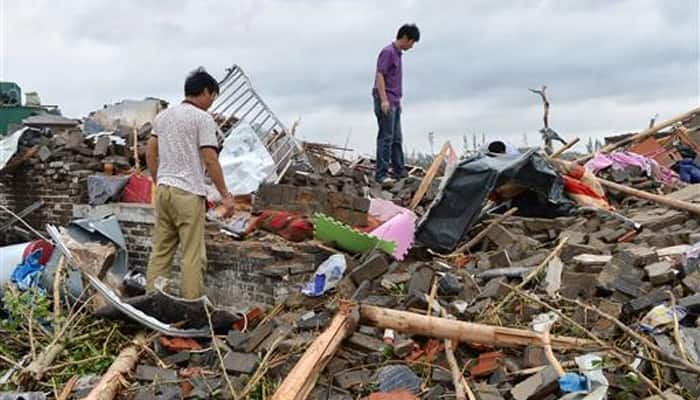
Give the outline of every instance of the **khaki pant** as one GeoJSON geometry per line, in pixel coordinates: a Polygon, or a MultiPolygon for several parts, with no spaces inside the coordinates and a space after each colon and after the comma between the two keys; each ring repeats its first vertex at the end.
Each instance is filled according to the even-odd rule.
{"type": "Polygon", "coordinates": [[[181,265],[181,296],[190,299],[200,297],[204,292],[203,274],[206,266],[206,253],[204,236],[206,207],[204,198],[180,189],[164,185],[157,187],[155,202],[156,221],[153,236],[152,250],[147,269],[147,291],[153,291],[156,278],[163,277],[170,279],[173,259],[179,243],[182,245],[181,252],[182,256],[181,265]]]}

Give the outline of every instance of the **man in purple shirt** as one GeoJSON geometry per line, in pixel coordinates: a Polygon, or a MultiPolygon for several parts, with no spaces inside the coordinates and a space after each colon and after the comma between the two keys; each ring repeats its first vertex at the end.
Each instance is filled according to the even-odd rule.
{"type": "Polygon", "coordinates": [[[411,49],[415,43],[419,41],[420,35],[418,27],[413,24],[405,24],[399,29],[395,40],[380,51],[377,61],[375,80],[373,90],[374,110],[378,125],[375,180],[381,183],[390,185],[396,181],[389,174],[390,163],[394,178],[401,179],[407,175],[404,164],[401,126],[400,122],[402,89],[402,52],[411,49]]]}

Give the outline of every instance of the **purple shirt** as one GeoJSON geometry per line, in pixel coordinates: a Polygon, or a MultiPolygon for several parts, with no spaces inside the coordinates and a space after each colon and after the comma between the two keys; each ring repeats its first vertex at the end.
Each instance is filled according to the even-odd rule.
{"type": "MultiPolygon", "coordinates": [[[[392,42],[381,50],[378,56],[376,71],[382,74],[384,78],[386,93],[391,106],[399,106],[402,95],[402,67],[401,60],[402,52],[392,42]]],[[[376,83],[376,76],[372,93],[374,97],[378,97],[377,81],[376,83]]]]}

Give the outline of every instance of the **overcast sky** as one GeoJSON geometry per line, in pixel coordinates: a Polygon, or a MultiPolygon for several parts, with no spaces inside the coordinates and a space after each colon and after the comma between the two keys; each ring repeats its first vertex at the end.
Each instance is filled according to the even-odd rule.
{"type": "Polygon", "coordinates": [[[421,41],[403,57],[404,71],[403,129],[406,150],[428,151],[427,131],[435,131],[435,148],[447,139],[461,149],[462,135],[485,132],[488,139],[505,138],[520,146],[525,132],[531,145],[538,143],[543,109],[539,98],[526,90],[547,83],[551,103],[550,126],[567,139],[597,137],[643,128],[656,112],[660,121],[699,105],[698,24],[698,0],[626,0],[374,1],[175,0],[171,1],[101,0],[80,1],[0,0],[0,80],[16,81],[25,91],[38,91],[44,103],[60,105],[65,116],[80,117],[104,104],[127,98],[159,97],[172,102],[180,101],[184,77],[192,68],[203,65],[216,77],[223,77],[224,69],[234,63],[243,67],[266,102],[288,126],[301,117],[300,136],[308,140],[343,144],[350,132],[349,146],[366,154],[374,151],[376,128],[370,95],[377,53],[394,38],[399,25],[415,21],[421,30],[421,41]]]}

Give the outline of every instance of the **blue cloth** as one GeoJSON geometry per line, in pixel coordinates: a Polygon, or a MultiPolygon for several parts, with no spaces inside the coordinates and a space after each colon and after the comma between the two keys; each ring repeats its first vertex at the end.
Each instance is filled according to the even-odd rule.
{"type": "Polygon", "coordinates": [[[682,181],[690,183],[700,183],[700,167],[695,163],[693,159],[686,158],[678,162],[679,170],[679,175],[682,181]]]}
{"type": "Polygon", "coordinates": [[[44,268],[44,266],[39,263],[43,253],[42,249],[37,249],[29,254],[26,258],[23,263],[19,264],[13,272],[11,278],[11,282],[15,284],[20,290],[25,291],[34,286],[38,286],[40,275],[44,268]]]}
{"type": "Polygon", "coordinates": [[[400,120],[401,110],[400,106],[391,106],[389,112],[385,114],[381,109],[380,101],[376,96],[374,99],[374,112],[377,119],[378,129],[376,159],[376,170],[375,179],[380,182],[387,176],[389,165],[393,170],[393,175],[397,178],[404,178],[407,174],[405,168],[402,141],[402,133],[400,120]]]}
{"type": "Polygon", "coordinates": [[[575,373],[565,373],[565,375],[559,378],[559,385],[561,390],[566,393],[581,392],[589,392],[590,390],[586,377],[579,375],[575,373]]]}

